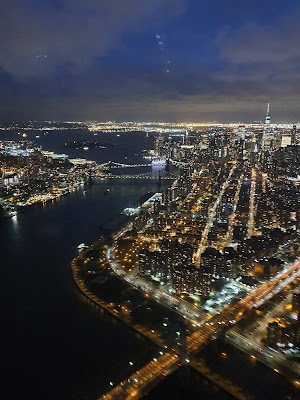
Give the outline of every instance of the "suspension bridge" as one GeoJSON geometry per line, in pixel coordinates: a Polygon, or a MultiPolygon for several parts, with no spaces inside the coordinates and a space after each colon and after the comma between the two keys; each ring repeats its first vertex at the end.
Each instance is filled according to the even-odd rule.
{"type": "Polygon", "coordinates": [[[177,178],[178,177],[174,174],[170,174],[170,173],[166,176],[160,176],[156,174],[153,174],[150,170],[150,172],[139,174],[134,174],[126,175],[128,174],[118,175],[109,173],[104,175],[101,175],[100,178],[117,179],[143,179],[162,180],[173,180],[177,178]]]}
{"type": "Polygon", "coordinates": [[[129,164],[119,163],[111,161],[109,161],[107,162],[102,164],[98,164],[99,167],[104,168],[128,168],[145,167],[151,167],[152,165],[151,163],[143,164],[129,164]]]}
{"type": "MultiPolygon", "coordinates": [[[[107,162],[102,164],[98,164],[99,167],[102,168],[116,169],[129,168],[150,167],[152,167],[152,163],[138,164],[127,164],[110,161],[107,162]]],[[[190,164],[184,162],[172,160],[173,159],[169,159],[170,164],[171,164],[176,167],[186,166],[190,164]]]]}

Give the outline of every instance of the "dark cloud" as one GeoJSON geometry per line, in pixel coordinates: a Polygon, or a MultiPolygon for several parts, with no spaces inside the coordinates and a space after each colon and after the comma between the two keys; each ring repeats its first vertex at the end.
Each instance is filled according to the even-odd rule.
{"type": "MultiPolygon", "coordinates": [[[[225,3],[220,0],[213,0],[210,5],[216,12],[206,15],[202,3],[189,0],[17,0],[0,5],[0,32],[2,39],[0,46],[0,88],[3,100],[0,105],[0,116],[4,119],[74,119],[121,120],[138,119],[251,121],[263,118],[266,102],[272,102],[272,120],[299,121],[300,87],[300,49],[298,45],[300,9],[294,7],[293,12],[280,13],[264,22],[262,17],[255,19],[256,10],[253,6],[253,0],[245,0],[244,10],[239,0],[229,0],[225,3]],[[168,47],[168,56],[171,60],[170,74],[163,70],[155,36],[157,32],[163,35],[168,47]],[[186,15],[192,4],[199,14],[194,13],[186,15]],[[221,22],[214,25],[216,16],[221,22]],[[194,21],[193,29],[190,25],[190,19],[194,21]],[[232,23],[223,25],[226,19],[232,23]]],[[[269,6],[274,3],[268,0],[264,7],[264,15],[268,15],[269,6]]]]}
{"type": "Polygon", "coordinates": [[[84,69],[98,56],[104,56],[106,52],[118,46],[119,40],[123,34],[140,30],[150,17],[163,13],[166,18],[174,16],[183,11],[184,0],[149,0],[145,1],[137,0],[53,0],[15,0],[2,3],[0,11],[0,36],[6,40],[1,40],[0,55],[0,68],[18,77],[37,76],[43,77],[59,72],[61,68],[70,69],[84,69]]]}
{"type": "Polygon", "coordinates": [[[255,22],[248,22],[238,29],[231,31],[228,27],[223,30],[217,38],[216,42],[220,49],[222,56],[231,62],[243,64],[246,63],[265,63],[273,65],[279,63],[293,62],[300,59],[300,48],[299,44],[300,30],[299,22],[300,16],[300,9],[296,9],[292,15],[283,17],[277,24],[267,25],[259,24],[255,22]]]}

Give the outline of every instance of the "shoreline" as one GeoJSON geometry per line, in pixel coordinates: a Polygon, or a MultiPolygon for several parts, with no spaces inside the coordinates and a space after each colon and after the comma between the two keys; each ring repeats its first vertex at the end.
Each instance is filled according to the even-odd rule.
{"type": "MultiPolygon", "coordinates": [[[[88,287],[83,279],[81,279],[80,272],[81,274],[80,268],[76,263],[80,256],[80,255],[73,259],[71,264],[72,270],[73,278],[77,286],[81,293],[85,296],[94,304],[100,308],[105,310],[115,317],[116,317],[136,332],[142,335],[146,338],[157,344],[162,347],[162,345],[149,335],[145,334],[145,332],[141,331],[135,326],[130,323],[126,318],[114,311],[113,307],[106,302],[100,299],[96,294],[92,293],[88,287]]],[[[90,245],[86,251],[92,250],[97,243],[97,241],[90,245]]],[[[227,390],[223,386],[217,383],[213,379],[209,379],[212,381],[224,390],[227,390]]],[[[121,231],[115,235],[117,235],[126,229],[126,225],[122,227],[121,231]]],[[[205,374],[196,368],[201,375],[205,376],[205,374]]],[[[85,256],[84,252],[81,252],[82,256],[85,256]]],[[[109,273],[112,274],[112,273],[109,269],[109,273]]],[[[229,390],[228,393],[232,394],[229,390]]],[[[266,366],[269,368],[271,366],[266,366]]],[[[237,350],[241,351],[240,349],[237,350]]]]}
{"type": "Polygon", "coordinates": [[[1,219],[12,218],[17,217],[18,215],[23,213],[35,206],[43,206],[43,205],[48,203],[51,201],[55,201],[60,199],[60,198],[70,194],[70,193],[74,192],[79,189],[79,188],[82,183],[81,181],[75,188],[69,189],[62,193],[53,197],[43,201],[39,200],[31,204],[21,205],[17,205],[15,211],[13,211],[13,214],[9,214],[5,212],[4,213],[0,218],[1,221],[1,219]]]}
{"type": "MultiPolygon", "coordinates": [[[[76,263],[79,257],[80,256],[76,256],[71,262],[71,268],[73,279],[76,285],[80,292],[94,304],[100,308],[106,311],[111,315],[116,318],[120,321],[125,324],[137,333],[141,335],[152,342],[157,345],[161,348],[165,348],[163,343],[161,343],[154,338],[149,335],[147,335],[144,331],[137,329],[137,327],[131,324],[124,318],[117,314],[114,310],[109,304],[102,300],[96,295],[91,292],[79,276],[80,272],[78,267],[76,263]]],[[[82,255],[86,251],[92,249],[96,242],[91,245],[81,253],[82,255]]]]}

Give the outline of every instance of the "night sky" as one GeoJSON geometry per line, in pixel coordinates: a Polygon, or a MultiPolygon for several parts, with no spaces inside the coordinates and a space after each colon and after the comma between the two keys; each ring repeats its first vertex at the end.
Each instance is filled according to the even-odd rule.
{"type": "Polygon", "coordinates": [[[271,102],[271,117],[273,122],[300,121],[300,0],[39,0],[2,0],[0,7],[0,119],[4,121],[33,119],[78,120],[109,120],[224,121],[237,121],[250,122],[263,119],[267,102],[271,102]]]}

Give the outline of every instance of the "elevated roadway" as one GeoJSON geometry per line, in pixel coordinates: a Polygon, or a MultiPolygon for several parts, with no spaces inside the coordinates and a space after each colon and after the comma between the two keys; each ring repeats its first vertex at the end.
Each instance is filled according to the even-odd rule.
{"type": "MultiPolygon", "coordinates": [[[[252,293],[248,294],[245,298],[225,307],[221,313],[214,316],[204,324],[195,332],[187,338],[187,350],[190,357],[211,339],[216,337],[229,325],[234,324],[242,318],[245,310],[255,307],[259,301],[266,301],[269,294],[274,295],[277,289],[282,290],[284,286],[290,282],[288,278],[293,279],[300,274],[300,262],[297,262],[287,270],[281,272],[269,282],[263,284],[256,288],[252,293]]],[[[134,373],[127,381],[123,381],[109,392],[101,397],[102,400],[113,399],[137,399],[142,397],[150,389],[156,384],[160,382],[159,377],[162,379],[181,365],[178,355],[171,352],[167,352],[160,357],[134,373]]]]}

